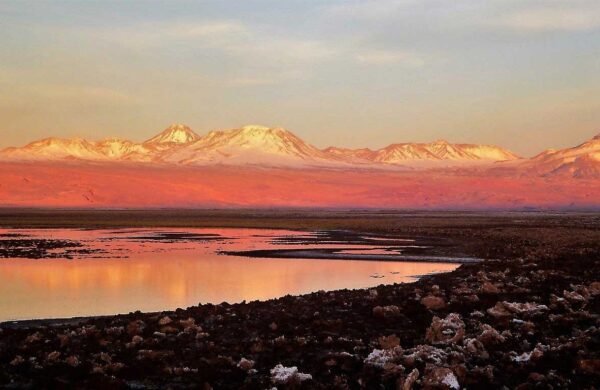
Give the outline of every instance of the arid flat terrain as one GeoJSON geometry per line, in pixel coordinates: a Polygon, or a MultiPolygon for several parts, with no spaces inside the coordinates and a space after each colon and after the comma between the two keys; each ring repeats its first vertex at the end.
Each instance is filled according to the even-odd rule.
{"type": "Polygon", "coordinates": [[[559,208],[564,210],[597,209],[600,196],[600,181],[596,178],[566,178],[559,176],[547,177],[507,173],[500,169],[485,173],[475,168],[460,170],[451,168],[422,171],[355,168],[303,168],[217,165],[209,166],[173,166],[70,161],[62,162],[2,162],[0,164],[0,207],[95,208],[237,208],[304,207],[444,209],[499,209],[526,210],[532,208],[540,210],[559,208]]]}
{"type": "Polygon", "coordinates": [[[600,213],[493,213],[320,210],[169,210],[87,211],[0,210],[0,227],[61,227],[84,228],[113,227],[259,227],[382,233],[398,238],[411,236],[443,241],[438,254],[490,259],[476,264],[464,264],[454,272],[425,277],[411,284],[382,285],[368,290],[343,290],[237,304],[201,305],[158,313],[143,313],[64,321],[56,320],[2,324],[0,334],[0,385],[13,388],[233,388],[388,388],[393,389],[594,388],[600,379],[600,213]]]}

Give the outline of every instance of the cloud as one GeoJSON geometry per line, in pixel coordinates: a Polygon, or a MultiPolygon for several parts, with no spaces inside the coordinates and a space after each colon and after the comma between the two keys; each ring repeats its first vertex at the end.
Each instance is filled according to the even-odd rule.
{"type": "Polygon", "coordinates": [[[325,12],[329,15],[336,17],[370,20],[369,19],[375,20],[392,18],[396,13],[420,1],[416,0],[362,0],[360,1],[348,1],[326,7],[325,12]]]}
{"type": "Polygon", "coordinates": [[[169,35],[173,37],[186,37],[190,38],[209,37],[209,38],[244,34],[244,35],[248,33],[246,27],[242,24],[236,21],[215,21],[217,22],[203,23],[185,23],[172,26],[167,25],[162,27],[161,33],[165,35],[169,35]]]}
{"type": "Polygon", "coordinates": [[[366,51],[358,54],[354,57],[358,63],[366,65],[401,65],[409,67],[420,67],[424,65],[424,60],[416,54],[408,52],[401,51],[379,50],[374,51],[366,51]]]}
{"type": "Polygon", "coordinates": [[[545,7],[532,7],[518,10],[503,16],[498,20],[491,22],[495,25],[523,32],[578,31],[594,30],[600,28],[600,3],[596,2],[594,3],[573,1],[569,2],[565,1],[560,3],[554,2],[545,3],[545,7]]]}
{"type": "Polygon", "coordinates": [[[276,84],[278,80],[271,78],[249,77],[236,77],[228,80],[228,84],[232,86],[245,86],[249,87],[256,86],[262,86],[276,84]]]}
{"type": "Polygon", "coordinates": [[[248,37],[249,32],[243,24],[232,20],[215,20],[215,21],[167,23],[169,22],[152,23],[144,22],[123,27],[103,28],[81,28],[81,32],[101,40],[105,40],[118,45],[133,49],[140,50],[148,49],[152,50],[175,43],[183,43],[208,47],[223,45],[248,37]]]}
{"type": "Polygon", "coordinates": [[[95,86],[83,85],[41,84],[23,86],[12,94],[3,96],[0,100],[0,104],[7,106],[29,106],[33,104],[44,105],[53,107],[72,106],[91,106],[89,105],[117,107],[134,104],[136,99],[124,93],[114,89],[95,86]]]}
{"type": "Polygon", "coordinates": [[[279,62],[283,61],[292,62],[311,62],[324,60],[331,57],[335,49],[317,40],[300,39],[263,28],[253,28],[235,20],[221,20],[217,21],[203,21],[172,23],[146,23],[114,29],[91,32],[102,38],[107,39],[116,44],[142,50],[147,49],[153,50],[161,48],[168,48],[183,44],[189,49],[209,49],[235,56],[242,60],[279,62]]]}
{"type": "Polygon", "coordinates": [[[130,96],[119,91],[113,89],[95,86],[80,86],[58,85],[40,85],[32,88],[32,92],[37,96],[44,99],[58,99],[68,101],[86,100],[87,101],[101,103],[115,103],[120,104],[129,103],[133,100],[130,96]]]}
{"type": "Polygon", "coordinates": [[[363,1],[365,0],[339,3],[325,7],[325,14],[336,18],[349,19],[367,23],[382,23],[389,28],[386,23],[410,23],[417,18],[426,22],[422,28],[435,21],[435,27],[441,30],[452,28],[480,31],[482,26],[491,25],[506,29],[527,32],[570,31],[586,31],[600,28],[600,2],[596,0],[520,0],[516,1],[498,0],[477,1],[473,0],[456,0],[448,2],[429,0],[389,0],[363,1]]]}

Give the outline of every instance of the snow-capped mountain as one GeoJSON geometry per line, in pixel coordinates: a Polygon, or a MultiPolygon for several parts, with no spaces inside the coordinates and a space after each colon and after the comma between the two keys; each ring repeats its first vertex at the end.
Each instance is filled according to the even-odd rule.
{"type": "Polygon", "coordinates": [[[79,138],[66,139],[62,138],[47,138],[42,140],[33,142],[20,148],[11,147],[0,152],[0,156],[6,159],[29,160],[85,160],[102,161],[106,160],[119,161],[151,161],[153,156],[153,151],[140,144],[136,144],[130,141],[122,139],[114,138],[97,141],[89,141],[79,138]]]}
{"type": "Polygon", "coordinates": [[[443,140],[430,143],[405,143],[393,144],[375,151],[368,149],[349,149],[330,147],[323,151],[339,159],[356,163],[401,164],[405,165],[414,162],[444,162],[452,164],[460,162],[490,162],[512,160],[520,158],[514,154],[497,146],[468,144],[451,144],[443,140]]]}
{"type": "Polygon", "coordinates": [[[304,141],[289,131],[282,128],[271,128],[254,125],[251,125],[236,129],[220,131],[213,131],[186,146],[168,152],[163,155],[163,160],[183,164],[232,163],[279,165],[293,165],[300,163],[326,162],[328,158],[327,154],[304,141]]]}
{"type": "Polygon", "coordinates": [[[41,140],[33,142],[22,147],[9,147],[1,152],[2,156],[6,158],[16,159],[37,160],[50,160],[73,159],[94,160],[103,159],[103,155],[96,147],[95,143],[79,138],[66,139],[62,138],[46,138],[41,140]]]}
{"type": "Polygon", "coordinates": [[[323,151],[332,158],[337,160],[344,161],[351,163],[373,163],[376,152],[368,148],[354,149],[334,147],[333,146],[325,149],[323,151]]]}
{"type": "Polygon", "coordinates": [[[376,151],[372,161],[389,164],[405,163],[408,161],[432,161],[463,162],[500,161],[517,159],[519,157],[508,151],[499,147],[488,145],[460,144],[451,144],[443,140],[430,143],[410,143],[394,144],[376,151]]]}
{"type": "Polygon", "coordinates": [[[577,177],[596,177],[600,178],[600,133],[588,141],[587,141],[575,147],[558,150],[549,149],[526,161],[522,164],[522,168],[532,171],[538,174],[549,175],[555,175],[577,177]]]}
{"type": "Polygon", "coordinates": [[[196,141],[200,138],[192,129],[185,125],[181,124],[174,124],[169,127],[157,135],[151,138],[144,142],[145,145],[151,145],[155,146],[160,145],[176,145],[187,144],[196,141]]]}
{"type": "Polygon", "coordinates": [[[34,142],[19,148],[11,147],[0,152],[0,157],[7,159],[30,160],[86,160],[101,161],[160,162],[162,153],[167,150],[172,150],[201,138],[187,126],[176,124],[169,127],[154,137],[142,143],[136,143],[129,140],[118,138],[109,138],[97,141],[90,141],[80,138],[48,138],[34,142]]]}
{"type": "Polygon", "coordinates": [[[443,141],[428,143],[397,143],[377,150],[330,147],[322,150],[306,142],[288,130],[278,127],[274,128],[252,125],[234,129],[211,131],[201,137],[185,125],[177,124],[169,127],[157,135],[141,143],[118,138],[91,141],[80,138],[46,138],[21,147],[11,147],[0,151],[0,160],[80,160],[134,162],[151,162],[157,164],[206,165],[210,164],[282,166],[358,166],[394,168],[404,166],[427,167],[430,162],[436,166],[456,166],[480,164],[490,170],[493,162],[503,162],[494,166],[499,170],[546,175],[559,175],[573,177],[600,177],[600,135],[578,146],[561,150],[548,150],[530,159],[522,159],[509,151],[493,145],[463,144],[453,144],[443,141]]]}
{"type": "Polygon", "coordinates": [[[128,140],[116,138],[109,138],[94,143],[96,150],[100,152],[105,158],[113,160],[142,161],[151,161],[153,157],[153,150],[144,145],[138,144],[128,140]]]}

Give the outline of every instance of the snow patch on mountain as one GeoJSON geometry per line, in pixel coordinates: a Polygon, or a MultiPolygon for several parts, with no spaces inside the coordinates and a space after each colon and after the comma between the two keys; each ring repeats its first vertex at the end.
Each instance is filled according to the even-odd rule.
{"type": "Polygon", "coordinates": [[[195,164],[220,163],[284,165],[320,162],[324,162],[328,160],[327,154],[313,146],[305,142],[289,131],[279,127],[273,128],[255,125],[249,125],[238,129],[213,131],[186,146],[167,153],[163,156],[164,160],[181,164],[195,164]]]}
{"type": "Polygon", "coordinates": [[[568,176],[576,178],[600,178],[600,134],[591,139],[575,147],[558,150],[552,149],[547,150],[528,160],[524,161],[520,168],[536,174],[548,176],[568,176]]]}
{"type": "Polygon", "coordinates": [[[187,144],[195,141],[200,138],[192,129],[185,125],[181,124],[173,124],[162,132],[144,142],[144,144],[150,145],[163,144],[187,144]]]}

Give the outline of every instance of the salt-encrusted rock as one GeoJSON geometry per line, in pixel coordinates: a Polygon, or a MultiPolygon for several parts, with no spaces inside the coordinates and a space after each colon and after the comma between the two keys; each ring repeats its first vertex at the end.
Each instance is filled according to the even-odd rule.
{"type": "Polygon", "coordinates": [[[397,363],[400,359],[402,354],[402,348],[400,347],[389,349],[374,349],[367,357],[364,361],[365,364],[368,365],[384,368],[389,364],[393,364],[397,363]]]}
{"type": "Polygon", "coordinates": [[[525,352],[520,355],[516,356],[515,355],[512,359],[513,361],[519,363],[527,363],[532,360],[534,361],[539,359],[543,356],[545,347],[538,344],[531,352],[525,352]]]}
{"type": "Polygon", "coordinates": [[[381,336],[378,340],[379,344],[382,349],[391,349],[399,346],[400,344],[400,340],[394,333],[393,335],[387,336],[381,336]]]}
{"type": "Polygon", "coordinates": [[[125,332],[125,328],[122,326],[117,326],[113,327],[108,327],[105,331],[107,335],[115,336],[119,336],[123,334],[125,332]]]}
{"type": "Polygon", "coordinates": [[[515,314],[537,315],[544,311],[548,310],[548,306],[531,302],[522,303],[518,302],[510,302],[502,301],[504,302],[499,302],[493,307],[488,309],[487,313],[496,318],[500,318],[509,317],[515,314]]]}
{"type": "Polygon", "coordinates": [[[104,352],[101,352],[101,353],[97,355],[97,358],[103,362],[107,363],[111,363],[112,361],[112,357],[108,354],[104,352]]]}
{"type": "Polygon", "coordinates": [[[459,314],[451,313],[443,319],[434,316],[431,326],[426,330],[426,340],[433,344],[451,344],[459,342],[463,339],[465,332],[465,325],[459,314]]]}
{"type": "Polygon", "coordinates": [[[447,389],[457,390],[461,388],[457,378],[453,372],[450,368],[439,367],[437,368],[433,368],[426,372],[424,379],[424,385],[434,388],[447,389]]]}
{"type": "Polygon", "coordinates": [[[174,334],[179,333],[179,329],[173,326],[164,326],[160,328],[160,332],[167,334],[174,334]]]}
{"type": "Polygon", "coordinates": [[[500,291],[498,287],[496,285],[489,282],[484,282],[481,287],[481,289],[480,289],[482,293],[491,294],[498,294],[500,291]]]}
{"type": "Polygon", "coordinates": [[[446,363],[448,359],[448,354],[443,350],[430,345],[419,345],[406,351],[403,357],[403,362],[405,366],[411,367],[420,362],[430,363],[436,365],[442,365],[446,363]]]}
{"type": "Polygon", "coordinates": [[[421,299],[420,303],[428,309],[433,310],[437,310],[442,309],[447,306],[446,305],[444,298],[437,296],[431,295],[429,295],[421,299]]]}
{"type": "Polygon", "coordinates": [[[491,326],[487,324],[483,324],[482,327],[483,331],[476,339],[481,342],[484,346],[486,346],[503,343],[505,342],[506,338],[503,336],[495,329],[491,326]]]}
{"type": "Polygon", "coordinates": [[[395,305],[387,305],[389,306],[380,307],[382,306],[377,306],[373,308],[373,315],[376,317],[392,317],[396,316],[400,314],[400,309],[395,305]]]}
{"type": "Polygon", "coordinates": [[[47,355],[46,360],[49,363],[54,363],[58,361],[60,357],[61,353],[58,351],[52,351],[47,355]]]}
{"type": "Polygon", "coordinates": [[[586,302],[587,300],[584,296],[578,293],[579,292],[563,290],[563,295],[565,298],[571,302],[575,303],[580,302],[586,302]]]}
{"type": "Polygon", "coordinates": [[[12,366],[18,366],[24,363],[25,361],[25,359],[20,355],[16,355],[10,362],[9,364],[12,366]]]}
{"type": "Polygon", "coordinates": [[[597,282],[592,282],[588,287],[588,291],[589,291],[591,295],[595,296],[596,295],[600,295],[600,282],[596,281],[597,282]]]}
{"type": "Polygon", "coordinates": [[[454,288],[453,291],[455,294],[462,295],[470,295],[474,293],[474,291],[465,283],[461,283],[458,287],[454,288]]]}
{"type": "Polygon", "coordinates": [[[66,346],[70,343],[70,336],[66,334],[59,334],[58,336],[57,334],[58,341],[59,339],[60,347],[62,348],[66,346]]]}
{"type": "Polygon", "coordinates": [[[297,367],[285,367],[279,364],[270,370],[271,378],[272,382],[276,384],[285,384],[300,383],[312,379],[312,375],[299,372],[297,367]]]}
{"type": "Polygon", "coordinates": [[[131,336],[138,335],[142,333],[146,326],[146,325],[143,321],[139,320],[135,320],[130,322],[127,326],[127,333],[131,336]]]}
{"type": "Polygon", "coordinates": [[[403,381],[401,384],[401,390],[412,390],[413,388],[414,383],[418,380],[419,374],[419,370],[415,368],[408,375],[403,381]]]}
{"type": "Polygon", "coordinates": [[[65,359],[65,363],[72,367],[76,367],[80,365],[81,364],[80,360],[77,356],[73,355],[71,355],[65,359]]]}
{"type": "Polygon", "coordinates": [[[237,362],[237,367],[245,371],[249,371],[250,370],[254,367],[255,363],[253,360],[250,360],[242,357],[238,363],[237,362]]]}
{"type": "Polygon", "coordinates": [[[180,325],[184,328],[190,326],[196,325],[196,322],[194,318],[190,317],[186,319],[179,320],[180,325]]]}
{"type": "Polygon", "coordinates": [[[550,294],[550,308],[553,310],[568,310],[570,309],[570,305],[569,301],[562,297],[558,297],[558,296],[554,294],[550,294]]]}
{"type": "Polygon", "coordinates": [[[511,312],[506,308],[502,302],[497,302],[495,306],[491,308],[487,309],[487,313],[493,317],[496,318],[502,318],[509,317],[511,316],[511,312]]]}
{"type": "Polygon", "coordinates": [[[41,340],[42,336],[40,332],[36,332],[26,337],[25,342],[29,344],[36,342],[40,340],[41,340]]]}
{"type": "Polygon", "coordinates": [[[488,359],[489,355],[484,346],[482,342],[476,339],[470,338],[464,341],[465,348],[469,355],[474,356],[481,359],[488,359]]]}
{"type": "Polygon", "coordinates": [[[600,359],[582,359],[578,361],[578,368],[582,371],[589,374],[593,374],[599,376],[600,376],[600,359]]]}

